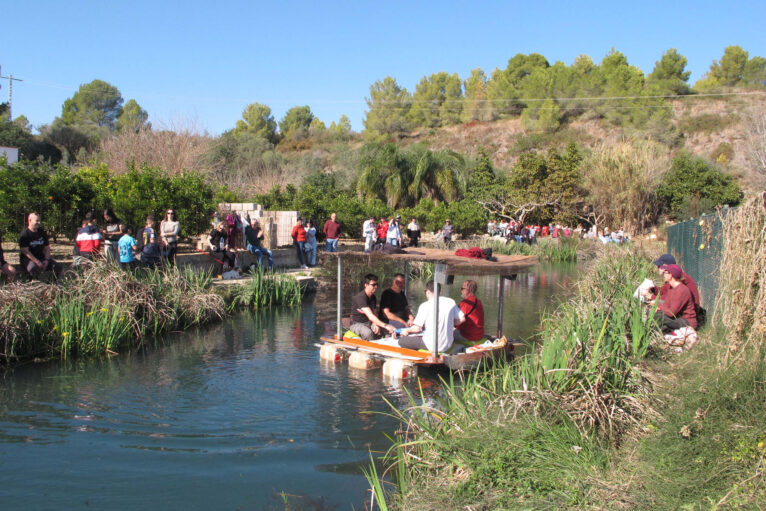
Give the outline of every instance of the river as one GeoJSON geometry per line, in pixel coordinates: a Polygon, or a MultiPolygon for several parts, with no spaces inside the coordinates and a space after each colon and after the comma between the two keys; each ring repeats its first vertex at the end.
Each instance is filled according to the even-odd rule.
{"type": "MultiPolygon", "coordinates": [[[[147,349],[102,360],[80,360],[21,366],[3,373],[0,384],[0,500],[3,509],[55,510],[64,509],[285,509],[285,498],[293,509],[361,509],[368,485],[359,468],[369,463],[369,451],[385,450],[398,423],[383,413],[390,410],[383,397],[398,406],[408,403],[404,387],[384,383],[379,370],[365,373],[320,363],[315,344],[322,333],[334,331],[335,304],[325,296],[310,297],[300,308],[240,313],[220,324],[166,336],[147,349]]],[[[504,331],[509,337],[528,338],[538,329],[541,310],[550,308],[576,276],[572,266],[537,266],[505,284],[504,331]]],[[[479,296],[485,303],[487,331],[494,332],[497,322],[497,278],[479,276],[479,296]]],[[[423,300],[423,283],[413,282],[410,288],[411,303],[423,300]]],[[[438,379],[430,373],[420,377],[428,392],[438,388],[438,379]]],[[[448,293],[458,300],[461,280],[458,276],[448,293]]],[[[418,384],[412,381],[405,387],[414,390],[418,384]]]]}

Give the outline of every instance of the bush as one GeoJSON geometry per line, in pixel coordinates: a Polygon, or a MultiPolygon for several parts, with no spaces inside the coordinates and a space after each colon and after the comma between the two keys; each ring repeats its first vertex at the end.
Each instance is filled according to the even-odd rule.
{"type": "Polygon", "coordinates": [[[704,159],[684,153],[673,159],[670,171],[663,178],[657,190],[657,196],[670,216],[677,219],[693,216],[708,212],[715,206],[724,204],[734,206],[741,201],[743,194],[739,186],[731,175],[723,173],[704,159]]]}

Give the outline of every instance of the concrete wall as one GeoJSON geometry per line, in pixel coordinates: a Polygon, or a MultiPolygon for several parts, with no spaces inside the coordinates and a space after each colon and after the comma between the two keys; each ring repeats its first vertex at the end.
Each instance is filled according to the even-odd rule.
{"type": "Polygon", "coordinates": [[[238,212],[242,219],[246,221],[248,217],[253,218],[258,218],[261,225],[264,230],[265,238],[264,246],[272,250],[278,247],[283,247],[292,245],[291,231],[297,220],[298,211],[272,211],[264,210],[262,206],[254,203],[222,203],[218,205],[219,214],[222,214],[222,219],[230,212],[234,211],[238,212]]]}

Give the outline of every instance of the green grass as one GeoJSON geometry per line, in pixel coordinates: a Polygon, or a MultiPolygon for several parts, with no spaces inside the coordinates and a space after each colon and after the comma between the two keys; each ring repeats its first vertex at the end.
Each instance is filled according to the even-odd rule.
{"type": "Polygon", "coordinates": [[[674,379],[660,387],[652,397],[660,404],[666,404],[661,418],[647,426],[654,432],[634,445],[635,455],[625,457],[625,462],[617,466],[610,476],[612,481],[633,479],[629,501],[638,508],[703,510],[708,509],[766,509],[766,477],[764,473],[766,458],[766,367],[762,353],[752,353],[755,364],[747,367],[722,368],[717,363],[720,355],[727,347],[722,335],[710,332],[685,359],[671,360],[674,379]]]}

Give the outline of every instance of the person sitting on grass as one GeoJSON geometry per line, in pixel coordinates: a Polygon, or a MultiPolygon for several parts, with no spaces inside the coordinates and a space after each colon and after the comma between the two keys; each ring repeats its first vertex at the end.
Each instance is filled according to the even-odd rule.
{"type": "Polygon", "coordinates": [[[398,341],[400,347],[416,350],[424,349],[431,350],[436,339],[439,353],[449,352],[453,345],[455,328],[462,324],[465,320],[465,316],[453,299],[443,296],[439,296],[438,336],[433,327],[434,321],[436,297],[434,291],[434,281],[429,281],[426,285],[426,295],[427,301],[420,305],[412,326],[402,329],[398,341]],[[422,332],[422,336],[409,335],[416,334],[422,332]]]}
{"type": "MultiPolygon", "coordinates": [[[[683,271],[682,276],[682,280],[691,293],[695,306],[695,311],[699,314],[701,308],[698,288],[695,281],[687,274],[683,271]]],[[[669,282],[666,281],[660,288],[652,288],[643,293],[644,297],[647,301],[652,302],[658,298],[663,299],[663,296],[668,293],[671,288],[669,282]]],[[[652,262],[657,268],[660,274],[664,276],[663,265],[677,265],[675,257],[670,254],[663,254],[656,260],[652,262]]]]}
{"type": "Polygon", "coordinates": [[[125,226],[125,234],[118,240],[118,246],[120,266],[125,270],[132,270],[136,266],[135,249],[137,245],[137,241],[132,235],[132,228],[128,226],[125,226]]]}
{"type": "Polygon", "coordinates": [[[375,313],[377,306],[377,300],[375,295],[378,285],[378,277],[373,274],[367,274],[364,278],[363,290],[352,298],[352,303],[351,324],[349,329],[363,339],[369,341],[378,336],[384,331],[388,331],[392,335],[395,331],[395,327],[380,320],[375,313]]]}
{"type": "Polygon", "coordinates": [[[227,265],[232,268],[235,266],[235,256],[229,252],[228,235],[228,226],[226,222],[221,221],[210,231],[208,238],[208,251],[210,256],[222,265],[222,271],[225,271],[227,265]]]}
{"type": "Polygon", "coordinates": [[[460,340],[465,340],[475,342],[481,340],[484,336],[484,312],[482,302],[475,296],[478,286],[475,280],[465,280],[461,287],[461,293],[463,300],[458,304],[465,317],[465,321],[459,325],[455,333],[455,337],[460,340]]]}
{"type": "Polygon", "coordinates": [[[247,248],[250,252],[258,257],[258,265],[262,267],[262,260],[264,253],[267,257],[269,270],[273,269],[274,264],[273,259],[273,252],[262,246],[264,238],[264,232],[259,223],[258,218],[252,218],[249,225],[245,228],[245,236],[247,244],[247,248]]]}
{"type": "Polygon", "coordinates": [[[0,273],[6,276],[6,277],[9,282],[13,281],[17,277],[17,273],[15,268],[4,259],[4,255],[2,247],[2,236],[0,236],[0,273]]]}
{"type": "Polygon", "coordinates": [[[33,211],[28,216],[28,227],[21,232],[18,240],[20,252],[20,264],[22,269],[29,277],[34,277],[46,271],[52,270],[57,279],[62,270],[61,265],[52,258],[47,234],[41,226],[41,216],[33,211]]]}
{"type": "Polygon", "coordinates": [[[678,265],[662,265],[661,269],[664,278],[670,289],[663,296],[660,300],[657,312],[655,314],[655,318],[660,326],[663,333],[669,333],[680,328],[689,327],[696,330],[698,326],[695,305],[690,291],[683,281],[683,272],[678,265]]]}
{"type": "Polygon", "coordinates": [[[391,287],[382,292],[380,304],[380,319],[385,322],[392,325],[396,328],[403,328],[413,325],[414,317],[410,311],[407,298],[404,292],[405,284],[405,276],[401,272],[394,275],[391,287]]]}

